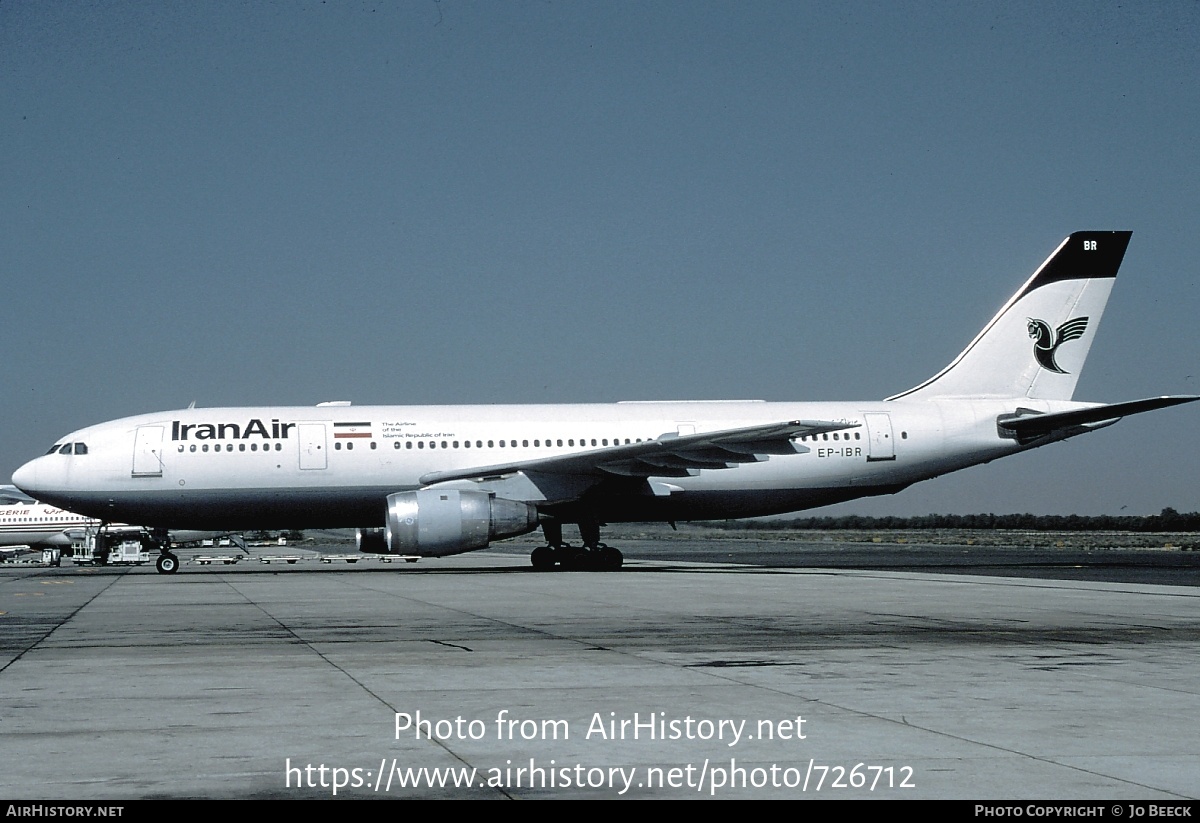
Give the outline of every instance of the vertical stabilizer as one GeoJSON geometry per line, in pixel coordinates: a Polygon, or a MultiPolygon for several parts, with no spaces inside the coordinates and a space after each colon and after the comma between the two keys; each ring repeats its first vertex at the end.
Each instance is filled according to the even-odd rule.
{"type": "Polygon", "coordinates": [[[1129,231],[1077,232],[1067,238],[953,362],[929,380],[888,400],[930,399],[948,397],[1024,397],[1053,400],[1070,400],[1131,236],[1129,231]]]}

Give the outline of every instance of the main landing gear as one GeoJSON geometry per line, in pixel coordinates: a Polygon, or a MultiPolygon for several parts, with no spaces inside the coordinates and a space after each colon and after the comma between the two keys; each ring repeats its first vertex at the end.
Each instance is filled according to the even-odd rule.
{"type": "Polygon", "coordinates": [[[534,549],[531,555],[531,563],[536,570],[552,570],[556,564],[563,570],[596,571],[614,571],[620,569],[623,563],[623,555],[619,550],[599,542],[599,523],[580,523],[580,532],[584,546],[572,546],[564,542],[562,536],[562,524],[557,521],[543,521],[541,525],[548,544],[534,549]]]}

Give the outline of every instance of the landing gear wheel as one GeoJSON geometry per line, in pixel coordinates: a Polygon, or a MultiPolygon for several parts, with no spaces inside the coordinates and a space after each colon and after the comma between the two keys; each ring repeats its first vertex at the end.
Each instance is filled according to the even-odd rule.
{"type": "Polygon", "coordinates": [[[531,552],[530,560],[534,569],[541,571],[552,570],[557,561],[555,548],[549,545],[536,548],[531,552]]]}
{"type": "Polygon", "coordinates": [[[156,562],[156,569],[161,574],[173,574],[177,572],[179,568],[179,561],[177,557],[169,552],[163,552],[158,558],[156,562]]]}
{"type": "Polygon", "coordinates": [[[623,563],[623,554],[617,549],[602,544],[595,552],[597,563],[597,569],[605,571],[614,571],[620,569],[623,563]]]}
{"type": "Polygon", "coordinates": [[[584,548],[566,545],[556,549],[556,558],[563,570],[576,571],[588,569],[591,553],[584,548]]]}

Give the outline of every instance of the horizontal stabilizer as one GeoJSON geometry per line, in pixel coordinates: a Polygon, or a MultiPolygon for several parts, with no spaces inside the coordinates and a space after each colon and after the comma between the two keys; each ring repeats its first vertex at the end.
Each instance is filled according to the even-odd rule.
{"type": "Polygon", "coordinates": [[[1055,432],[1078,426],[1106,422],[1113,422],[1125,416],[1200,400],[1200,396],[1165,396],[1056,413],[1033,415],[1000,420],[999,427],[1016,435],[1019,440],[1026,441],[1055,432]]]}

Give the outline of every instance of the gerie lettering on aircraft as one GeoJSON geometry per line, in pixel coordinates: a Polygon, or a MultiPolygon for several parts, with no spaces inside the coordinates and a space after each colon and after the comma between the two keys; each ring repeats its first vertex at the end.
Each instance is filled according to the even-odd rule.
{"type": "MultiPolygon", "coordinates": [[[[1111,404],[1074,401],[1074,390],[1132,234],[1118,231],[1074,233],[1061,244],[951,363],[915,388],[875,401],[769,403],[760,401],[621,402],[613,404],[355,407],[341,401],[310,407],[191,409],[125,418],[75,431],[14,473],[14,483],[40,500],[105,521],[144,522],[162,534],[172,528],[235,530],[356,527],[361,550],[416,557],[449,555],[484,548],[492,541],[542,529],[547,541],[530,555],[534,567],[618,568],[622,553],[600,542],[601,526],[613,522],[736,518],[797,511],[867,496],[896,493],[916,482],[1103,428],[1126,416],[1200,399],[1195,396],[1168,396],[1111,404]],[[577,524],[583,546],[571,546],[563,540],[563,524],[577,524]]],[[[179,565],[162,538],[158,570],[170,573],[179,565]]]]}

